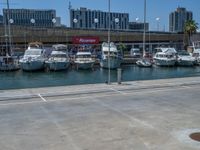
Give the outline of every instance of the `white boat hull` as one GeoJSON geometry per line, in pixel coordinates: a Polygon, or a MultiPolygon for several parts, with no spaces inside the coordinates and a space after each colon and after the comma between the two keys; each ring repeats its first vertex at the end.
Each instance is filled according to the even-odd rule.
{"type": "Polygon", "coordinates": [[[136,61],[136,64],[140,67],[152,67],[152,63],[151,62],[147,60],[139,59],[140,60],[136,61]]]}
{"type": "Polygon", "coordinates": [[[65,70],[69,67],[70,63],[68,62],[45,62],[47,68],[50,70],[54,71],[65,70]]]}
{"type": "MultiPolygon", "coordinates": [[[[115,69],[120,68],[121,63],[121,59],[117,58],[110,58],[110,69],[115,69]]],[[[103,69],[104,68],[108,69],[109,67],[108,63],[108,59],[103,59],[100,61],[100,65],[103,69]]]]}
{"type": "Polygon", "coordinates": [[[24,61],[19,63],[21,63],[21,69],[25,71],[35,71],[44,69],[44,61],[24,61]]]}
{"type": "Polygon", "coordinates": [[[154,63],[159,66],[174,66],[176,62],[175,58],[174,60],[166,60],[158,59],[154,59],[154,63]]]}
{"type": "Polygon", "coordinates": [[[94,61],[89,62],[91,61],[87,62],[83,62],[75,61],[76,68],[79,69],[89,69],[93,68],[94,64],[94,61]]]}
{"type": "Polygon", "coordinates": [[[193,66],[195,63],[195,61],[185,60],[179,60],[178,62],[177,60],[177,65],[182,66],[193,66]]]}

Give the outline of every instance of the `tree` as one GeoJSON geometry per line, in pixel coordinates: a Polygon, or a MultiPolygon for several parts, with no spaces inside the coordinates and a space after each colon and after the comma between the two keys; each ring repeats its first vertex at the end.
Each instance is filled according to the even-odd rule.
{"type": "Polygon", "coordinates": [[[191,36],[196,33],[196,32],[198,28],[198,23],[197,23],[193,20],[188,20],[188,22],[187,20],[185,24],[184,31],[185,35],[187,35],[187,44],[185,45],[190,45],[191,43],[191,36]]]}
{"type": "Polygon", "coordinates": [[[119,46],[119,48],[118,48],[120,51],[122,55],[124,55],[124,51],[127,49],[126,45],[122,43],[120,43],[119,46]]]}

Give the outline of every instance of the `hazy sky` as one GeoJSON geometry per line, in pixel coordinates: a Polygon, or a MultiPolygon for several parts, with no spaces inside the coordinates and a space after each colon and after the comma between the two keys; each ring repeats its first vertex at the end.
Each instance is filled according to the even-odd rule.
{"type": "MultiPolygon", "coordinates": [[[[8,0],[10,1],[10,8],[20,8],[47,9],[55,9],[57,13],[57,16],[61,17],[61,22],[66,25],[69,26],[69,14],[68,7],[69,1],[71,1],[72,8],[76,9],[81,7],[85,7],[91,9],[97,10],[108,11],[108,0],[8,0]]],[[[168,30],[169,14],[171,12],[175,10],[178,6],[183,7],[184,7],[188,10],[193,12],[193,16],[194,20],[200,24],[200,0],[146,0],[147,2],[147,20],[150,24],[150,28],[154,31],[157,27],[156,17],[160,17],[160,21],[159,26],[160,30],[168,30]]],[[[134,21],[138,17],[141,22],[143,21],[144,4],[144,0],[111,0],[111,11],[118,12],[122,12],[129,13],[130,19],[130,21],[134,21]]],[[[7,0],[1,0],[0,5],[1,10],[0,12],[2,15],[2,8],[4,8],[7,6],[4,4],[7,0]]]]}

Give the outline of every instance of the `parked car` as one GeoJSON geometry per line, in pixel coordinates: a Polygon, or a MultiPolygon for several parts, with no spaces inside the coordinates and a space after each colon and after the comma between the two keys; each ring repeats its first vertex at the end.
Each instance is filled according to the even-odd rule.
{"type": "Polygon", "coordinates": [[[130,53],[131,56],[135,58],[141,58],[142,56],[142,54],[139,48],[131,48],[130,53]]]}

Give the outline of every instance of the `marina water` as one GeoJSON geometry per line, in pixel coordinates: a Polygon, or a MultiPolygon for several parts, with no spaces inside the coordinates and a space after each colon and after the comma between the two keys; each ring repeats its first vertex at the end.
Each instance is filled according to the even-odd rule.
{"type": "MultiPolygon", "coordinates": [[[[0,72],[0,90],[10,89],[33,88],[41,87],[58,86],[75,85],[82,84],[86,84],[105,83],[108,78],[108,70],[97,67],[93,70],[77,70],[70,68],[68,70],[59,72],[46,72],[42,71],[38,72],[24,72],[20,70],[15,72],[0,72]]],[[[122,82],[125,81],[149,80],[154,79],[161,79],[172,78],[183,77],[200,76],[200,66],[190,67],[159,67],[155,66],[151,68],[141,68],[135,65],[126,65],[122,67],[122,82]]],[[[110,73],[111,82],[117,82],[117,70],[111,70],[111,75],[110,73]]]]}

